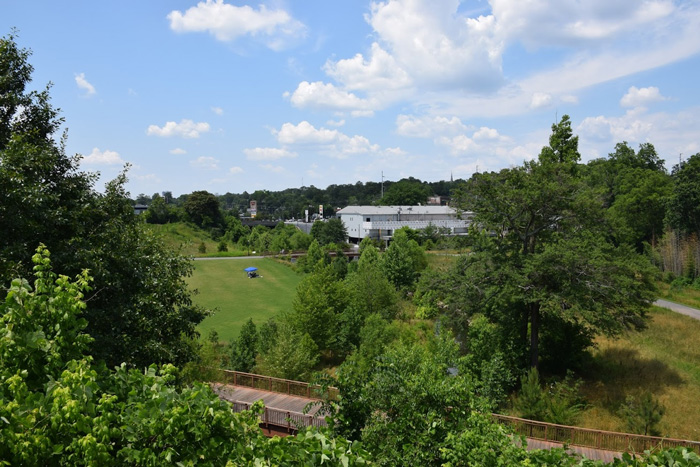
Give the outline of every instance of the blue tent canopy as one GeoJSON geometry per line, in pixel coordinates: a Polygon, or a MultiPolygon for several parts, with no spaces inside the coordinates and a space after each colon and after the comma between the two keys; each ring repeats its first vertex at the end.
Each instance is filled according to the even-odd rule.
{"type": "Polygon", "coordinates": [[[254,267],[248,267],[243,270],[247,272],[257,271],[258,268],[254,267]]]}

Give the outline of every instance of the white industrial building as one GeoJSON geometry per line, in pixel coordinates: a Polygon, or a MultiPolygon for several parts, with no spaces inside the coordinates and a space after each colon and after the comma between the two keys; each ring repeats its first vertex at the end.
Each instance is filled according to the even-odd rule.
{"type": "Polygon", "coordinates": [[[459,212],[448,206],[347,206],[336,213],[346,227],[349,240],[353,242],[359,241],[366,237],[374,239],[390,240],[395,230],[406,227],[416,230],[420,230],[432,225],[439,228],[448,229],[450,235],[466,235],[471,219],[471,212],[459,212]]]}

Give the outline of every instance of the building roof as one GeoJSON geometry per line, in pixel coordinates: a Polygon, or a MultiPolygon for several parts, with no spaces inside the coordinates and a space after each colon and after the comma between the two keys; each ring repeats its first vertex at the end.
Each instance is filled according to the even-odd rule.
{"type": "Polygon", "coordinates": [[[455,215],[458,211],[448,206],[426,205],[422,206],[348,206],[338,211],[336,215],[349,215],[353,214],[368,215],[391,215],[399,213],[403,214],[424,215],[446,214],[455,215]]]}

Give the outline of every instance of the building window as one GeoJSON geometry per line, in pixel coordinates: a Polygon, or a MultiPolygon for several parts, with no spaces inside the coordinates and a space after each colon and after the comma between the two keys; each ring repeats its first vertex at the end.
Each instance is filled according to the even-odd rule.
{"type": "Polygon", "coordinates": [[[371,221],[369,217],[367,217],[366,220],[366,222],[370,222],[371,221]]]}

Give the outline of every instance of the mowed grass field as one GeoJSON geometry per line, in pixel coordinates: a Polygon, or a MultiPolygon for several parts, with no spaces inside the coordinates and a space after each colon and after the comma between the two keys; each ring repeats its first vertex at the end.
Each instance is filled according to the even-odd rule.
{"type": "Polygon", "coordinates": [[[620,406],[628,395],[636,395],[649,390],[666,408],[666,412],[660,424],[662,434],[669,437],[694,440],[700,440],[700,321],[662,308],[654,307],[647,329],[640,332],[631,331],[616,339],[598,338],[593,361],[583,391],[591,406],[584,411],[580,426],[615,431],[626,431],[624,420],[618,415],[620,406]]]}
{"type": "Polygon", "coordinates": [[[301,276],[287,266],[270,259],[223,259],[195,261],[195,271],[188,281],[191,288],[196,289],[200,292],[192,297],[194,302],[208,309],[216,309],[215,313],[204,320],[198,328],[202,336],[206,337],[211,330],[216,330],[221,341],[230,342],[237,337],[243,324],[251,317],[257,326],[284,311],[291,309],[292,301],[301,276]],[[243,269],[249,266],[257,267],[260,278],[249,279],[243,269]]]}

